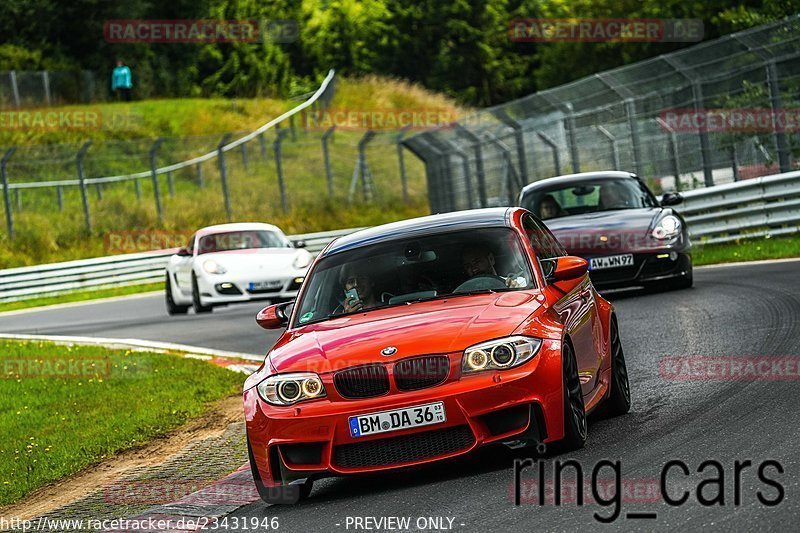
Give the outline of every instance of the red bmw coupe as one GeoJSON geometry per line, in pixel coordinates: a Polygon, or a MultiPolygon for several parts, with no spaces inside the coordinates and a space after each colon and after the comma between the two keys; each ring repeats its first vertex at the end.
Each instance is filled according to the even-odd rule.
{"type": "Polygon", "coordinates": [[[316,259],[295,301],[266,307],[256,319],[263,328],[286,328],[260,369],[247,379],[243,394],[250,462],[256,486],[264,502],[292,504],[309,495],[314,478],[391,470],[451,458],[494,442],[514,447],[543,444],[565,451],[585,445],[587,413],[602,408],[609,417],[625,413],[631,408],[627,371],[613,306],[596,292],[588,276],[586,260],[568,255],[542,222],[523,208],[494,208],[428,216],[367,229],[333,241],[316,259]]]}

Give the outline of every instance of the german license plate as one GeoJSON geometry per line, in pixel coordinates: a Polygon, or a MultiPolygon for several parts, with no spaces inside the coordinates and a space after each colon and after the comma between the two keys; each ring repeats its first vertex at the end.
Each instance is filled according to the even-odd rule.
{"type": "Polygon", "coordinates": [[[621,255],[607,256],[591,258],[590,261],[590,270],[596,270],[629,266],[633,266],[633,254],[623,254],[621,255]]]}
{"type": "Polygon", "coordinates": [[[283,282],[279,280],[271,281],[251,282],[249,285],[249,290],[260,290],[273,289],[280,288],[283,284],[283,282]]]}
{"type": "Polygon", "coordinates": [[[443,402],[436,402],[417,406],[350,417],[349,424],[351,436],[358,437],[411,428],[442,423],[446,421],[446,416],[443,402]]]}

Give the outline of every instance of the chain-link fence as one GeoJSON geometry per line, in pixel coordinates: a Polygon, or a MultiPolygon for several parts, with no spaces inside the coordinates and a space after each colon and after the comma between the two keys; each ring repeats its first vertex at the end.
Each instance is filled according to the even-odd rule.
{"type": "Polygon", "coordinates": [[[13,239],[17,222],[44,224],[42,216],[61,231],[98,233],[146,227],[189,227],[227,220],[261,220],[266,216],[321,212],[341,213],[349,209],[380,209],[387,205],[401,205],[410,198],[424,198],[424,167],[416,158],[405,158],[400,145],[404,130],[378,131],[325,127],[314,121],[329,106],[336,90],[332,71],[320,89],[303,103],[253,132],[233,132],[210,135],[118,140],[110,139],[88,143],[28,145],[0,149],[0,187],[3,197],[7,235],[13,239]]]}
{"type": "Polygon", "coordinates": [[[800,151],[800,15],[779,22],[747,30],[652,59],[611,70],[482,111],[449,127],[432,129],[405,139],[404,144],[425,162],[431,211],[439,212],[497,205],[514,205],[522,185],[544,178],[572,172],[615,169],[635,172],[658,190],[684,190],[788,171],[796,167],[800,151]]]}
{"type": "Polygon", "coordinates": [[[98,83],[96,73],[89,71],[0,71],[0,108],[25,108],[67,104],[84,103],[107,99],[109,93],[107,84],[98,83]]]}

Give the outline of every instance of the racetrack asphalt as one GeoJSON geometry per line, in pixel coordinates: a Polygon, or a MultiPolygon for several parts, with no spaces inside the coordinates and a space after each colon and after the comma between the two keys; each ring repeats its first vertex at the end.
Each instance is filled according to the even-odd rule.
{"type": "MultiPolygon", "coordinates": [[[[619,516],[610,527],[628,530],[792,530],[800,513],[800,377],[797,367],[774,365],[778,357],[800,357],[800,261],[696,269],[694,289],[654,294],[618,293],[609,296],[617,310],[632,388],[633,406],[629,415],[613,419],[592,419],[586,447],[580,451],[537,459],[537,467],[544,465],[551,480],[554,462],[573,459],[582,465],[588,501],[592,471],[601,460],[620,461],[623,495],[619,516]],[[769,361],[773,379],[674,379],[665,368],[663,358],[679,356],[754,357],[769,361]],[[703,481],[720,475],[711,465],[697,473],[702,462],[714,460],[722,466],[724,503],[705,506],[698,503],[697,490],[703,481]],[[684,461],[690,472],[686,476],[676,467],[668,472],[668,494],[674,499],[687,490],[690,498],[680,506],[668,506],[657,494],[662,468],[671,460],[684,461]],[[782,486],[783,498],[775,507],[762,504],[758,497],[776,501],[780,491],[758,477],[758,466],[770,460],[779,462],[783,473],[768,465],[762,474],[782,486]],[[734,462],[751,461],[737,477],[734,462]],[[655,513],[655,517],[638,517],[629,513],[655,513]]],[[[486,448],[461,459],[407,472],[318,480],[310,498],[296,507],[267,506],[259,501],[230,514],[229,530],[238,521],[277,517],[282,531],[296,532],[324,531],[571,531],[587,527],[604,527],[593,515],[610,516],[616,505],[585,504],[539,505],[529,500],[514,506],[512,461],[533,455],[527,450],[511,451],[499,446],[486,448]],[[409,527],[394,528],[395,523],[371,521],[390,517],[410,517],[409,527]],[[444,516],[442,525],[422,522],[444,516]]],[[[180,343],[250,353],[265,353],[278,334],[261,330],[253,320],[261,304],[235,305],[204,316],[166,317],[161,297],[152,296],[0,317],[0,332],[127,337],[180,343]]],[[[720,493],[718,486],[706,483],[702,494],[710,498],[720,493]]],[[[534,481],[537,468],[530,467],[521,474],[526,483],[534,481]]],[[[600,480],[610,480],[611,469],[600,470],[600,480]]],[[[574,480],[574,469],[565,470],[565,479],[574,480]]]]}

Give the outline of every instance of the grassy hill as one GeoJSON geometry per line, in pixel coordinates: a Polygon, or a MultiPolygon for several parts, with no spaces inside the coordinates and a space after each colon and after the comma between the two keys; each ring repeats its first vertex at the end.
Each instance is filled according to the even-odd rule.
{"type": "MultiPolygon", "coordinates": [[[[406,150],[405,154],[409,201],[403,200],[396,144],[397,131],[380,132],[367,147],[367,159],[374,181],[374,198],[366,203],[359,193],[349,202],[350,182],[357,159],[357,144],[365,131],[338,129],[329,143],[335,195],[329,198],[321,145],[322,128],[303,129],[298,119],[295,138],[287,136],[282,145],[282,163],[289,207],[285,213],[281,206],[274,152],[275,132],[266,133],[265,153],[258,142],[248,143],[246,168],[241,150],[227,152],[228,178],[234,221],[263,221],[277,224],[290,234],[376,224],[428,213],[424,165],[406,150]]],[[[71,106],[54,110],[75,115],[79,112],[100,114],[99,128],[8,128],[0,131],[0,145],[19,147],[7,166],[10,183],[76,178],[75,154],[83,141],[93,140],[84,163],[87,178],[149,170],[147,153],[155,137],[167,138],[159,151],[159,165],[176,162],[213,150],[225,132],[236,132],[233,139],[263,124],[299,103],[266,99],[239,100],[187,99],[71,106]]],[[[16,237],[10,240],[3,225],[0,231],[0,268],[120,253],[107,249],[108,236],[131,231],[189,233],[201,226],[226,221],[217,159],[202,164],[202,187],[195,167],[174,173],[174,196],[170,194],[166,175],[158,177],[165,219],[158,221],[151,180],[140,180],[140,200],[132,181],[89,188],[89,201],[94,227],[92,233],[85,230],[78,187],[63,188],[63,211],[59,209],[55,188],[26,190],[12,200],[16,237]]],[[[445,110],[454,115],[461,112],[450,99],[402,81],[375,77],[337,80],[332,109],[387,112],[411,110],[445,110]]]]}

